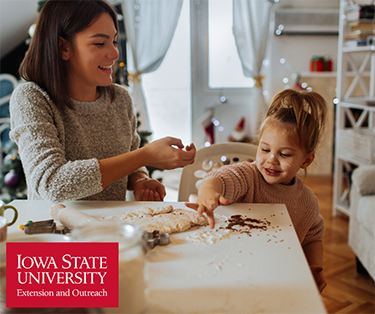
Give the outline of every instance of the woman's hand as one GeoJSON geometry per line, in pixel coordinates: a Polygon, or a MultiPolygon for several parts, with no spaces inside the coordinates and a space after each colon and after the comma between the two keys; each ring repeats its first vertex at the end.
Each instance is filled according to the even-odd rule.
{"type": "Polygon", "coordinates": [[[170,137],[167,137],[153,142],[141,148],[116,156],[99,160],[99,165],[102,178],[102,187],[104,188],[127,175],[131,175],[136,170],[143,166],[151,166],[162,169],[173,169],[191,164],[194,162],[196,151],[194,144],[191,144],[185,147],[179,139],[170,137]]]}
{"type": "Polygon", "coordinates": [[[145,151],[148,159],[145,163],[146,165],[151,166],[158,168],[169,170],[185,166],[193,163],[195,158],[196,149],[193,143],[185,147],[180,139],[175,138],[171,137],[167,137],[155,141],[145,146],[141,149],[145,151]]]}
{"type": "Polygon", "coordinates": [[[135,182],[134,188],[134,192],[135,200],[138,201],[163,201],[164,198],[166,194],[164,185],[159,182],[158,180],[148,178],[146,179],[140,179],[140,181],[139,182],[135,182]]]}

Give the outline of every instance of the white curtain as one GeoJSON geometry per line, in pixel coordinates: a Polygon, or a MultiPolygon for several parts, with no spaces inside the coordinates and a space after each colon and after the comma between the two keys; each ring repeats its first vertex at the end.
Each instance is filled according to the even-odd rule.
{"type": "Polygon", "coordinates": [[[264,98],[261,70],[266,51],[268,39],[269,29],[270,12],[274,1],[270,0],[233,0],[233,31],[237,49],[242,66],[244,76],[251,77],[255,79],[258,96],[257,130],[267,108],[264,98]]]}
{"type": "Polygon", "coordinates": [[[149,73],[157,70],[164,58],[170,46],[178,21],[183,3],[183,0],[123,0],[122,3],[127,38],[131,46],[135,72],[132,76],[133,78],[133,85],[132,96],[137,110],[140,114],[140,130],[150,130],[150,126],[145,99],[141,83],[141,75],[145,73],[149,73]]]}

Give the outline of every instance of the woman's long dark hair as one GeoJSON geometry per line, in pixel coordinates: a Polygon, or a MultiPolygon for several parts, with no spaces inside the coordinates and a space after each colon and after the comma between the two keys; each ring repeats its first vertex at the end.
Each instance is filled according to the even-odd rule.
{"type": "MultiPolygon", "coordinates": [[[[116,30],[118,31],[117,15],[108,3],[102,0],[48,0],[41,10],[37,21],[36,28],[29,47],[24,59],[21,64],[19,72],[21,77],[27,81],[34,82],[46,91],[54,103],[60,108],[68,107],[74,110],[74,105],[68,93],[68,84],[66,63],[61,59],[59,51],[59,37],[63,38],[69,42],[74,44],[76,34],[86,29],[99,18],[101,14],[108,13],[112,17],[116,30]]],[[[114,98],[114,87],[112,83],[111,85],[104,87],[97,87],[100,94],[108,91],[112,101],[114,98]]]]}

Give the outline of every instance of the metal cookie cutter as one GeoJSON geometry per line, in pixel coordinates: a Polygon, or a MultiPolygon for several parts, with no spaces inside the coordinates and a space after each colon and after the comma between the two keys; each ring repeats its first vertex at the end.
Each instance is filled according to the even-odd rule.
{"type": "Polygon", "coordinates": [[[170,237],[168,233],[161,233],[157,230],[152,231],[154,232],[145,232],[143,235],[143,237],[149,249],[153,249],[156,245],[163,246],[168,245],[170,242],[170,237]]]}
{"type": "Polygon", "coordinates": [[[49,219],[51,220],[38,221],[34,222],[29,222],[24,225],[24,232],[27,234],[31,234],[50,233],[65,234],[70,233],[70,229],[66,227],[60,228],[56,226],[56,224],[53,219],[49,219]]]}

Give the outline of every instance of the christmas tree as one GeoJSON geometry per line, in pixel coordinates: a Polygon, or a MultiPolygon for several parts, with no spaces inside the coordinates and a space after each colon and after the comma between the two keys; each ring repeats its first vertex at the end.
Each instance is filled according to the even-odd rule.
{"type": "MultiPolygon", "coordinates": [[[[27,199],[27,188],[26,181],[21,162],[19,154],[17,145],[12,141],[8,139],[4,147],[4,152],[0,152],[3,156],[3,162],[0,169],[0,183],[1,197],[0,197],[3,202],[8,203],[15,199],[27,199]]],[[[37,12],[40,12],[43,6],[48,0],[39,0],[38,3],[37,12]]]]}
{"type": "Polygon", "coordinates": [[[48,0],[42,0],[38,1],[38,6],[37,11],[40,12],[42,8],[47,1],[48,0]]]}
{"type": "Polygon", "coordinates": [[[3,202],[8,203],[15,199],[27,199],[26,185],[26,181],[21,162],[19,154],[17,145],[12,141],[8,141],[5,145],[5,154],[2,165],[0,173],[0,187],[2,192],[2,196],[1,198],[3,202]]]}

